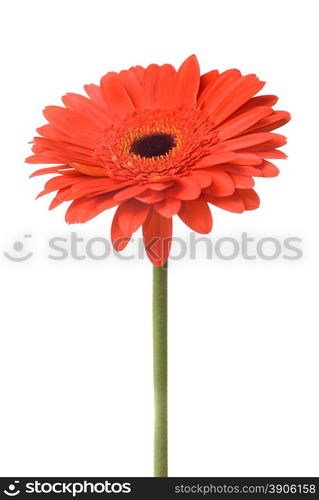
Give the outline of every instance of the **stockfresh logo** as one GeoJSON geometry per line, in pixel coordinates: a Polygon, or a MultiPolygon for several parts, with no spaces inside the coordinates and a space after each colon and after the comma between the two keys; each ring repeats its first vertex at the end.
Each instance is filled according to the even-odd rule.
{"type": "MultiPolygon", "coordinates": [[[[126,482],[122,483],[118,482],[112,482],[107,480],[99,482],[86,481],[78,482],[59,481],[55,482],[41,481],[37,480],[32,482],[26,482],[23,494],[68,494],[75,497],[79,494],[108,494],[131,493],[131,483],[126,482]]],[[[22,491],[21,485],[19,488],[20,480],[14,480],[4,490],[4,494],[10,497],[18,496],[22,491]]]]}

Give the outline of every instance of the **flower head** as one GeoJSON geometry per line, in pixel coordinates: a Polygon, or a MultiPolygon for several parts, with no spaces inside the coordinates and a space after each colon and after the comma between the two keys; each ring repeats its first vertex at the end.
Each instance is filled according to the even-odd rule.
{"type": "Polygon", "coordinates": [[[67,223],[84,223],[107,209],[117,206],[112,225],[111,234],[113,245],[118,250],[125,248],[133,233],[142,225],[146,251],[151,261],[159,267],[168,259],[172,234],[172,217],[177,214],[192,230],[206,234],[212,230],[212,217],[209,204],[237,213],[258,208],[260,199],[253,189],[254,183],[253,177],[272,177],[278,175],[278,168],[268,160],[287,157],[278,148],[286,143],[285,136],[270,132],[290,121],[289,113],[272,109],[278,98],[272,95],[255,96],[265,85],[253,74],[243,76],[236,68],[220,73],[216,69],[201,76],[196,56],[190,56],[177,71],[170,64],[133,67],[126,71],[108,73],[102,78],[99,86],[93,84],[84,86],[88,97],[70,93],[61,98],[65,107],[53,106],[46,107],[43,114],[49,123],[37,129],[40,137],[34,137],[33,156],[26,159],[28,163],[56,164],[36,171],[32,175],[57,173],[46,184],[39,196],[57,191],[49,208],[54,208],[63,202],[72,201],[65,215],[67,223]]]}

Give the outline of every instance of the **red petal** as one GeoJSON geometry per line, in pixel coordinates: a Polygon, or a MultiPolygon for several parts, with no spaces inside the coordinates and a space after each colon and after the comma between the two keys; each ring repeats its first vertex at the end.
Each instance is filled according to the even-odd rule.
{"type": "Polygon", "coordinates": [[[172,185],[172,182],[151,182],[147,184],[146,183],[146,187],[153,190],[157,191],[161,191],[164,190],[172,185]]]}
{"type": "Polygon", "coordinates": [[[87,94],[93,102],[106,112],[109,117],[110,109],[105,100],[101,87],[97,85],[93,84],[88,84],[90,85],[84,85],[84,88],[87,94]]]}
{"type": "Polygon", "coordinates": [[[174,105],[175,92],[175,88],[176,70],[172,65],[168,64],[163,64],[159,69],[157,79],[157,83],[155,93],[155,100],[157,104],[158,108],[166,108],[174,105]]]}
{"type": "Polygon", "coordinates": [[[240,197],[237,192],[236,192],[231,195],[226,197],[217,197],[209,195],[207,195],[207,201],[225,210],[230,211],[236,213],[240,213],[244,212],[245,208],[245,204],[244,203],[240,197]]]}
{"type": "Polygon", "coordinates": [[[164,217],[169,218],[170,218],[174,215],[177,214],[181,206],[181,200],[167,196],[164,200],[160,202],[155,204],[154,207],[158,213],[164,217]]]}
{"type": "Polygon", "coordinates": [[[86,117],[100,129],[112,124],[112,120],[109,113],[102,109],[96,104],[91,100],[86,97],[79,94],[72,93],[68,93],[61,98],[65,106],[69,109],[86,117]]]}
{"type": "Polygon", "coordinates": [[[235,153],[235,159],[231,160],[230,163],[237,165],[260,165],[261,163],[261,159],[255,154],[248,152],[244,152],[240,151],[235,153]]]}
{"type": "Polygon", "coordinates": [[[238,135],[265,117],[272,113],[272,109],[267,107],[257,107],[249,110],[240,114],[233,118],[224,122],[217,130],[219,133],[219,137],[222,141],[238,135]]]}
{"type": "Polygon", "coordinates": [[[244,105],[242,105],[236,113],[246,111],[251,108],[253,107],[260,106],[265,106],[270,107],[274,106],[277,102],[278,101],[278,97],[274,95],[261,95],[259,96],[253,97],[247,101],[244,105]]]}
{"type": "Polygon", "coordinates": [[[212,169],[213,179],[212,177],[212,182],[211,186],[205,189],[205,193],[214,196],[228,196],[233,193],[235,189],[234,182],[231,176],[226,172],[220,169],[212,169]]]}
{"type": "Polygon", "coordinates": [[[249,147],[251,151],[255,152],[255,149],[252,149],[256,146],[260,148],[259,144],[267,144],[266,149],[273,147],[280,147],[286,143],[286,138],[280,134],[268,133],[249,133],[236,138],[228,140],[222,143],[223,150],[231,150],[244,149],[249,147]]]}
{"type": "Polygon", "coordinates": [[[188,201],[183,201],[180,209],[178,213],[179,216],[184,223],[193,230],[199,233],[206,234],[211,231],[213,222],[211,212],[207,203],[205,200],[199,198],[199,199],[188,201]]]}
{"type": "Polygon", "coordinates": [[[211,185],[213,177],[213,175],[212,171],[206,170],[194,170],[191,175],[191,177],[196,179],[196,180],[199,184],[201,188],[205,188],[211,185]]]}
{"type": "Polygon", "coordinates": [[[219,75],[219,74],[218,70],[212,70],[202,75],[201,76],[200,80],[199,97],[201,94],[205,89],[209,85],[213,83],[216,81],[219,75]]]}
{"type": "Polygon", "coordinates": [[[70,165],[76,169],[78,171],[86,175],[100,177],[108,177],[108,176],[105,169],[101,167],[97,167],[89,165],[85,165],[78,163],[74,162],[70,164],[70,165]]]}
{"type": "MultiPolygon", "coordinates": [[[[122,188],[128,185],[128,182],[124,182],[116,181],[114,179],[99,177],[93,178],[95,177],[90,178],[84,176],[81,178],[82,182],[78,182],[74,183],[72,187],[73,193],[76,197],[96,194],[100,194],[112,192],[122,188]]],[[[120,199],[116,201],[121,201],[120,199]]]]}
{"type": "Polygon", "coordinates": [[[154,265],[159,267],[164,265],[166,262],[170,251],[172,234],[172,220],[161,216],[153,209],[143,225],[143,232],[145,249],[149,258],[154,265]]]}
{"type": "Polygon", "coordinates": [[[176,93],[175,104],[180,105],[184,104],[185,105],[195,106],[196,103],[200,80],[200,71],[198,61],[195,55],[192,55],[183,62],[177,73],[176,84],[176,93]]]}
{"type": "Polygon", "coordinates": [[[120,201],[135,197],[141,194],[142,193],[146,190],[146,186],[144,185],[134,185],[126,188],[117,193],[114,197],[114,199],[120,201]]]}
{"type": "Polygon", "coordinates": [[[150,210],[150,206],[144,203],[138,201],[133,199],[126,202],[119,206],[116,212],[115,217],[117,217],[120,229],[124,234],[130,235],[136,231],[144,222],[150,210]]]}
{"type": "Polygon", "coordinates": [[[97,127],[85,117],[68,109],[57,106],[49,106],[44,109],[43,114],[47,120],[64,133],[77,142],[83,147],[94,148],[95,142],[101,131],[101,129],[97,127]]]}
{"type": "Polygon", "coordinates": [[[113,113],[118,115],[123,118],[134,111],[134,106],[129,96],[121,82],[119,75],[113,74],[108,74],[101,78],[101,87],[105,98],[108,105],[113,113]]]}
{"type": "Polygon", "coordinates": [[[275,177],[279,174],[279,170],[275,165],[270,162],[266,160],[264,160],[262,164],[260,169],[261,171],[261,175],[264,177],[275,177]]]}
{"type": "Polygon", "coordinates": [[[136,66],[129,68],[129,71],[133,73],[142,85],[143,81],[143,80],[145,73],[145,68],[139,65],[137,66],[136,66]]]}
{"type": "Polygon", "coordinates": [[[144,203],[146,203],[151,204],[156,203],[164,199],[166,197],[165,196],[164,192],[160,191],[156,191],[149,189],[148,188],[145,192],[135,198],[144,203]]]}
{"type": "Polygon", "coordinates": [[[145,104],[145,109],[153,109],[157,107],[156,96],[156,90],[158,83],[157,79],[159,72],[159,66],[155,64],[150,64],[152,65],[148,66],[145,72],[143,80],[143,85],[145,104]]]}
{"type": "Polygon", "coordinates": [[[118,218],[115,213],[115,215],[113,218],[111,229],[111,238],[112,244],[115,250],[119,252],[123,250],[127,245],[131,239],[131,235],[128,235],[122,232],[119,225],[118,218]]]}
{"type": "Polygon", "coordinates": [[[104,196],[93,198],[87,198],[85,197],[74,200],[69,207],[65,215],[65,219],[67,223],[71,224],[76,223],[84,223],[93,218],[102,212],[119,204],[109,195],[102,195],[104,196]]]}
{"type": "Polygon", "coordinates": [[[193,168],[195,169],[199,169],[209,167],[220,164],[228,162],[230,162],[236,158],[236,153],[230,152],[217,152],[217,153],[206,156],[202,158],[195,164],[193,168]]]}
{"type": "Polygon", "coordinates": [[[132,71],[121,71],[119,74],[119,79],[126,91],[136,109],[140,110],[144,110],[144,96],[142,86],[140,82],[137,77],[132,71]]]}
{"type": "Polygon", "coordinates": [[[287,156],[284,152],[277,149],[270,149],[266,150],[266,149],[262,151],[255,151],[254,153],[262,159],[285,159],[288,157],[287,156]]]}
{"type": "Polygon", "coordinates": [[[218,106],[214,106],[214,111],[211,111],[211,117],[216,125],[220,124],[223,121],[239,108],[243,104],[248,100],[255,94],[264,86],[265,82],[259,81],[256,75],[245,75],[242,79],[229,95],[218,106]]]}
{"type": "Polygon", "coordinates": [[[178,179],[174,182],[173,186],[167,189],[167,194],[172,197],[175,197],[182,200],[190,200],[198,198],[201,192],[201,189],[199,184],[195,179],[190,176],[186,177],[186,176],[178,179]]]}
{"type": "Polygon", "coordinates": [[[69,166],[67,165],[60,165],[62,166],[51,167],[40,169],[34,172],[30,175],[30,178],[37,176],[49,174],[54,173],[61,173],[59,174],[67,173],[68,170],[74,172],[74,170],[71,170],[69,166]]]}
{"type": "Polygon", "coordinates": [[[239,189],[237,192],[238,194],[241,198],[244,204],[245,208],[245,210],[253,210],[259,207],[260,203],[260,200],[258,194],[252,189],[239,189]]]}
{"type": "Polygon", "coordinates": [[[232,173],[231,176],[234,182],[236,188],[243,188],[241,189],[251,188],[253,187],[255,183],[252,177],[241,175],[240,175],[236,173],[232,173]]]}
{"type": "Polygon", "coordinates": [[[234,86],[236,86],[239,81],[242,77],[240,71],[236,69],[230,69],[218,75],[218,77],[213,79],[212,80],[201,93],[198,99],[198,106],[202,107],[209,112],[210,112],[212,106],[216,105],[223,100],[225,96],[229,94],[234,86]]]}
{"type": "Polygon", "coordinates": [[[248,129],[246,132],[267,132],[278,128],[286,124],[290,120],[291,116],[288,112],[282,111],[274,111],[271,115],[261,120],[257,123],[248,129]]]}

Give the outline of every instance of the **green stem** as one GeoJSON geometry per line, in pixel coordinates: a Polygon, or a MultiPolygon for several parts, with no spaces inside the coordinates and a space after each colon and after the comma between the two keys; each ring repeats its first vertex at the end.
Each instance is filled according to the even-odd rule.
{"type": "Polygon", "coordinates": [[[153,359],[154,381],[154,402],[155,412],[154,435],[154,477],[168,477],[168,458],[167,453],[168,449],[167,420],[167,264],[162,267],[153,266],[153,359]]]}

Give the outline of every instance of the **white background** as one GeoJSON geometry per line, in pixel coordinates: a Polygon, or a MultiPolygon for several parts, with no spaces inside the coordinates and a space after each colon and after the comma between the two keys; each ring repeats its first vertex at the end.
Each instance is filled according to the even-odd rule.
{"type": "MultiPolygon", "coordinates": [[[[36,127],[45,123],[41,113],[43,106],[58,103],[66,91],[81,92],[83,83],[96,83],[106,71],[123,69],[132,65],[170,62],[178,66],[189,54],[197,53],[203,71],[237,67],[244,73],[253,72],[268,83],[263,92],[281,96],[277,108],[291,111],[294,120],[282,131],[290,141],[285,149],[290,159],[278,162],[282,174],[276,179],[259,179],[256,186],[263,202],[259,210],[238,215],[215,209],[212,242],[224,236],[238,238],[243,230],[256,239],[271,235],[281,241],[290,236],[302,238],[303,259],[292,261],[280,256],[277,260],[207,259],[202,252],[196,260],[184,259],[169,263],[169,400],[170,476],[318,476],[318,261],[318,86],[316,1],[271,0],[263,1],[148,1],[18,0],[2,3],[1,22],[1,216],[1,358],[0,475],[95,476],[152,476],[152,421],[151,264],[146,260],[121,261],[114,257],[102,261],[89,259],[56,261],[48,259],[47,239],[59,235],[69,238],[73,230],[86,239],[96,236],[108,238],[112,213],[104,213],[84,226],[67,226],[63,219],[65,206],[48,213],[49,198],[33,201],[45,178],[27,180],[33,168],[23,163],[36,127]],[[19,256],[32,250],[32,258],[20,263],[10,261],[3,253],[19,256]],[[20,253],[11,247],[16,240],[24,241],[25,249],[20,253]]],[[[174,236],[187,237],[188,229],[177,221],[174,236]]]]}

